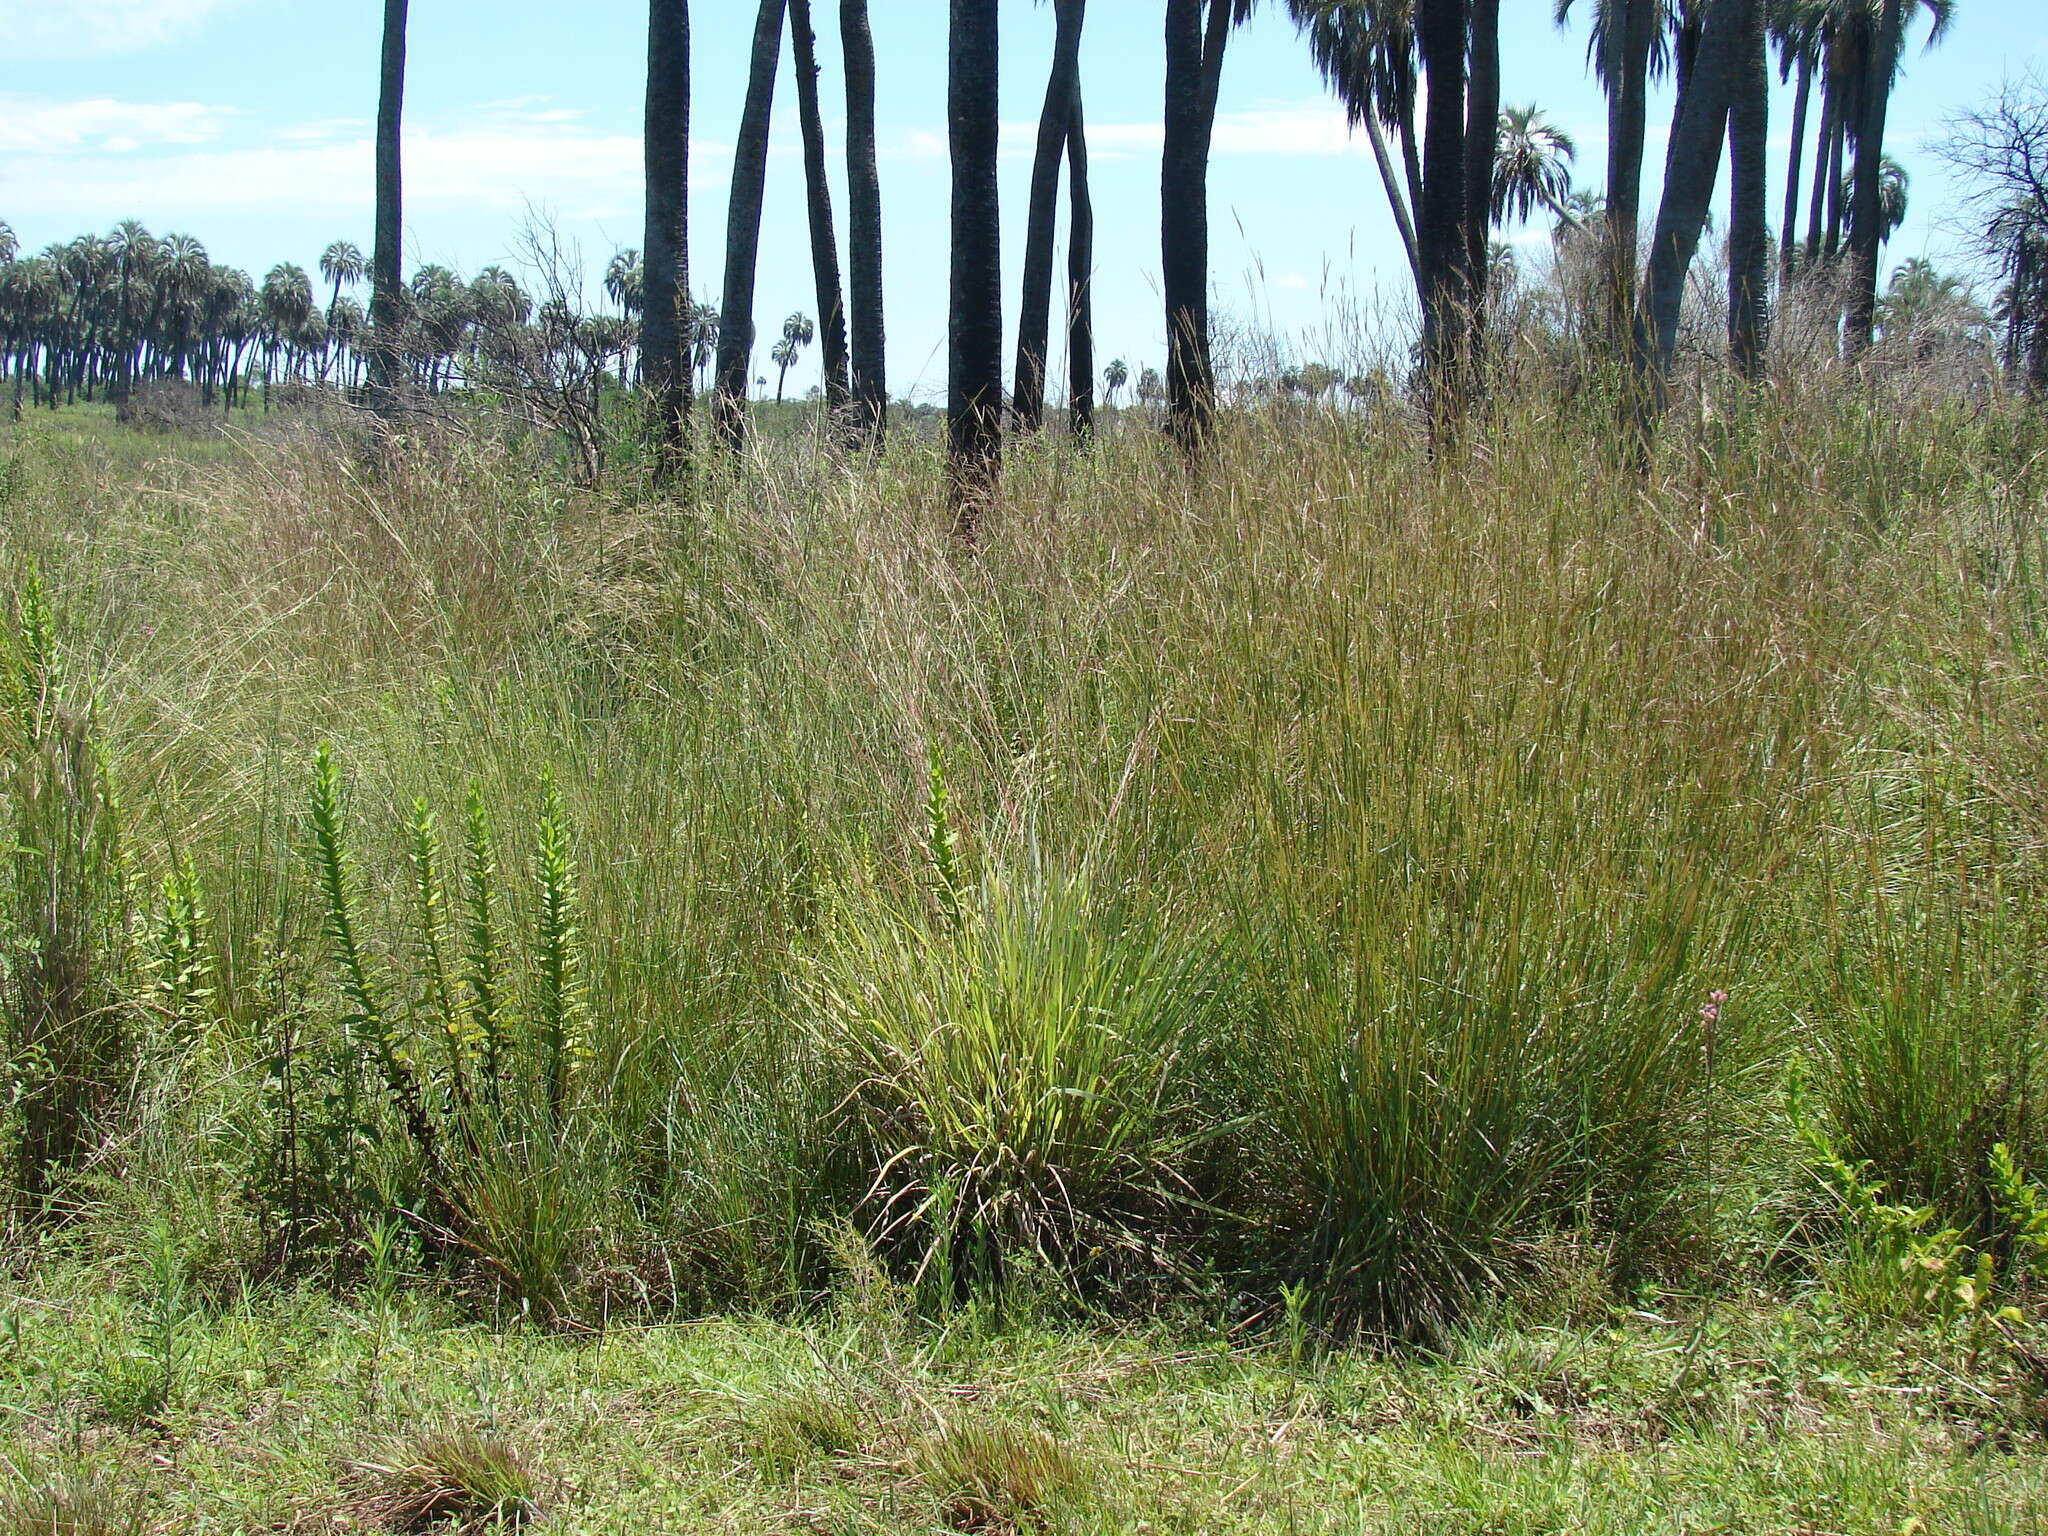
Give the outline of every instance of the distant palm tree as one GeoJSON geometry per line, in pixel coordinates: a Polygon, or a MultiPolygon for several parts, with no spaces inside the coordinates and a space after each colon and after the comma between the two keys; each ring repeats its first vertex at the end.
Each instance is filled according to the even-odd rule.
{"type": "Polygon", "coordinates": [[[270,269],[263,282],[259,297],[264,357],[264,405],[269,409],[271,385],[279,354],[283,354],[287,371],[294,371],[294,357],[300,338],[315,313],[311,280],[302,268],[290,263],[282,263],[270,269]]]}
{"type": "MultiPolygon", "coordinates": [[[[1878,205],[1881,238],[1888,241],[1905,220],[1909,208],[1910,177],[1902,165],[1892,155],[1881,156],[1878,205]]],[[[1845,172],[1842,185],[1842,196],[1845,203],[1852,201],[1855,195],[1853,172],[1845,172]]]]}
{"type": "Polygon", "coordinates": [[[770,121],[787,0],[761,0],[754,29],[748,83],[734,155],[727,220],[727,237],[713,413],[719,439],[735,454],[745,446],[747,432],[747,386],[755,337],[754,314],[756,278],[770,121]]]}
{"type": "Polygon", "coordinates": [[[408,0],[384,0],[379,99],[375,152],[375,230],[371,266],[372,295],[369,316],[371,324],[370,382],[373,407],[388,414],[395,402],[399,364],[399,333],[403,304],[402,269],[401,121],[404,83],[408,0]]]}
{"type": "Polygon", "coordinates": [[[811,318],[800,312],[790,314],[784,322],[779,340],[771,351],[771,360],[779,367],[776,398],[779,404],[783,400],[786,374],[798,359],[801,353],[814,339],[815,327],[811,318]]]}
{"type": "Polygon", "coordinates": [[[12,227],[4,220],[0,220],[0,263],[11,263],[16,260],[18,249],[18,240],[12,227]]]}
{"type": "Polygon", "coordinates": [[[1538,208],[1565,217],[1571,194],[1571,168],[1577,149],[1570,135],[1546,121],[1541,112],[1532,105],[1505,108],[1501,111],[1490,221],[1497,226],[1526,222],[1538,208]]]}
{"type": "Polygon", "coordinates": [[[625,316],[639,314],[643,303],[645,278],[640,250],[633,248],[623,248],[614,253],[607,265],[603,282],[604,290],[625,316]]]}
{"type": "Polygon", "coordinates": [[[1116,359],[1106,366],[1103,372],[1106,404],[1113,408],[1116,403],[1116,396],[1125,387],[1129,380],[1129,367],[1123,359],[1116,359]]]}

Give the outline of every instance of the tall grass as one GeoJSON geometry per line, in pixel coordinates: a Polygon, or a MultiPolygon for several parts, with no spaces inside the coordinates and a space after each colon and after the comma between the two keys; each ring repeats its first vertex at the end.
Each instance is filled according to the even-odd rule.
{"type": "Polygon", "coordinates": [[[98,685],[93,731],[126,806],[134,888],[173,890],[117,1019],[181,1019],[170,1035],[223,1111],[190,1119],[194,1167],[241,1160],[265,1209],[300,1211],[297,1262],[332,1255],[397,1204],[444,1225],[538,1310],[796,1301],[829,1281],[829,1233],[853,1217],[890,1263],[996,1277],[1024,1257],[1068,1273],[1204,1275],[1263,1296],[1303,1283],[1324,1314],[1406,1332],[1447,1319],[1563,1233],[1631,1268],[1700,1264],[1728,1213],[1731,1170],[1767,1166],[1778,1068],[1802,1045],[1843,1148],[1901,1190],[1983,1162],[1986,1136],[2029,1158],[2033,1088],[2016,1066],[2038,1025],[2029,909],[2042,892],[2040,422],[2016,408],[1874,400],[1826,383],[1679,413],[1646,475],[1603,449],[1597,404],[1535,387],[1436,452],[1392,407],[1234,416],[1198,475],[1142,433],[1112,434],[1093,455],[1024,451],[972,557],[950,539],[936,463],[915,444],[854,464],[796,447],[678,502],[572,490],[480,431],[365,476],[348,451],[307,438],[114,474],[83,448],[26,447],[0,542],[0,575],[40,568],[98,685]],[[308,766],[323,743],[350,774],[327,785],[335,841],[304,813],[308,766]],[[448,1208],[434,1218],[402,1186],[437,1158],[448,1208]]]}

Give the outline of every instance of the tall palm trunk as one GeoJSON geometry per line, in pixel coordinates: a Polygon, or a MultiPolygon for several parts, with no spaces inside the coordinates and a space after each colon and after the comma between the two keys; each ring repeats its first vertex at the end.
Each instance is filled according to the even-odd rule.
{"type": "Polygon", "coordinates": [[[1732,364],[1739,376],[1753,382],[1762,375],[1767,338],[1770,273],[1769,233],[1767,223],[1767,171],[1769,78],[1763,0],[1724,0],[1737,10],[1730,41],[1731,73],[1728,125],[1731,190],[1731,216],[1728,253],[1730,272],[1728,328],[1732,364]]]}
{"type": "Polygon", "coordinates": [[[1468,0],[1468,88],[1464,152],[1465,251],[1470,313],[1467,362],[1476,386],[1483,360],[1490,265],[1491,208],[1497,151],[1500,109],[1499,26],[1500,0],[1468,0]]]}
{"type": "Polygon", "coordinates": [[[998,79],[999,43],[999,0],[950,0],[948,116],[951,171],[949,319],[948,467],[949,497],[958,533],[971,543],[997,484],[1001,468],[1003,395],[1002,364],[1003,334],[997,161],[1000,135],[998,79]]]}
{"type": "Polygon", "coordinates": [[[1422,269],[1423,360],[1432,413],[1440,417],[1455,405],[1455,377],[1462,363],[1469,294],[1465,225],[1466,207],[1464,184],[1467,9],[1464,0],[1418,0],[1418,41],[1428,84],[1423,151],[1423,195],[1416,222],[1422,269]]]}
{"type": "Polygon", "coordinates": [[[394,409],[399,376],[399,336],[403,300],[402,271],[401,123],[404,84],[408,0],[385,0],[379,102],[375,149],[375,210],[370,313],[370,374],[372,407],[387,415],[394,409]]]}
{"type": "Polygon", "coordinates": [[[1848,245],[1850,286],[1845,312],[1845,339],[1850,356],[1859,357],[1870,349],[1873,331],[1879,259],[1884,233],[1883,196],[1883,147],[1889,99],[1903,39],[1905,0],[1884,0],[1881,20],[1862,81],[1862,109],[1856,141],[1855,176],[1848,245]]]}
{"type": "Polygon", "coordinates": [[[645,207],[641,341],[641,368],[654,426],[656,478],[666,482],[680,466],[687,448],[690,405],[690,377],[683,315],[689,292],[688,191],[690,84],[690,24],[688,0],[650,0],[647,83],[644,131],[645,207]]]}
{"type": "Polygon", "coordinates": [[[1209,0],[1205,22],[1203,0],[1167,0],[1164,138],[1162,157],[1162,271],[1168,351],[1167,381],[1169,429],[1184,449],[1193,453],[1207,440],[1213,419],[1215,384],[1208,315],[1208,164],[1223,56],[1232,20],[1233,0],[1209,0]]]}
{"type": "Polygon", "coordinates": [[[1079,47],[1086,0],[1057,0],[1054,54],[1039,126],[1032,174],[1012,394],[1012,419],[1018,432],[1035,432],[1043,426],[1047,356],[1049,341],[1056,216],[1062,152],[1066,147],[1078,89],[1079,47]]]}
{"type": "Polygon", "coordinates": [[[1667,177],[1651,248],[1644,305],[1638,310],[1634,365],[1651,370],[1649,379],[1640,381],[1636,395],[1639,425],[1646,429],[1654,413],[1662,409],[1676,342],[1686,278],[1702,234],[1719,173],[1737,55],[1733,36],[1758,0],[1713,0],[1679,106],[1678,129],[1667,159],[1667,177]]]}
{"type": "Polygon", "coordinates": [[[1795,272],[1797,249],[1796,232],[1805,135],[1810,99],[1813,70],[1811,51],[1800,52],[1797,61],[1797,78],[1790,134],[1790,145],[1780,237],[1779,267],[1781,284],[1789,282],[1795,272]]]}
{"type": "Polygon", "coordinates": [[[1609,15],[1608,101],[1609,151],[1605,224],[1606,290],[1610,336],[1618,347],[1628,335],[1636,307],[1641,217],[1641,182],[1647,130],[1648,66],[1660,20],[1660,0],[1614,0],[1618,14],[1609,15]]]}
{"type": "Polygon", "coordinates": [[[1838,141],[1839,95],[1830,77],[1824,74],[1822,82],[1822,104],[1819,124],[1815,136],[1815,160],[1808,200],[1808,225],[1801,265],[1809,271],[1821,260],[1831,165],[1838,141]]]}
{"type": "Polygon", "coordinates": [[[1069,402],[1070,432],[1077,442],[1086,443],[1094,432],[1094,372],[1092,282],[1094,259],[1094,220],[1082,96],[1077,79],[1067,131],[1070,201],[1068,343],[1069,402]]]}
{"type": "Polygon", "coordinates": [[[825,400],[829,430],[837,438],[846,433],[850,392],[847,329],[838,247],[827,171],[825,138],[820,107],[815,33],[809,0],[788,0],[805,167],[807,212],[822,355],[825,400]]]}
{"type": "Polygon", "coordinates": [[[849,227],[849,273],[851,293],[851,389],[856,422],[866,442],[879,443],[886,426],[887,398],[883,285],[883,235],[875,124],[876,62],[866,0],[841,0],[841,28],[846,82],[849,227]]]}
{"type": "Polygon", "coordinates": [[[1845,213],[1843,195],[1844,171],[1850,124],[1856,121],[1858,93],[1852,79],[1840,83],[1840,95],[1830,150],[1826,192],[1826,224],[1822,255],[1831,259],[1840,252],[1845,213]]]}
{"type": "Polygon", "coordinates": [[[754,302],[770,120],[787,0],[761,0],[754,31],[749,79],[735,151],[727,225],[727,239],[713,409],[714,425],[720,440],[735,455],[744,449],[747,440],[749,383],[755,334],[754,302]]]}

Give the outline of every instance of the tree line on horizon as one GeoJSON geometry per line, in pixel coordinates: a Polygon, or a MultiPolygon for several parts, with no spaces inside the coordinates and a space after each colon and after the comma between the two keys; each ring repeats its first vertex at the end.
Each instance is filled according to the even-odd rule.
{"type": "MultiPolygon", "coordinates": [[[[1452,422],[1484,389],[1502,264],[1494,232],[1546,210],[1560,238],[1598,252],[1600,299],[1591,339],[1614,365],[1637,427],[1653,425],[1672,365],[1685,289],[1728,160],[1727,357],[1740,378],[1761,375],[1774,303],[1807,283],[1838,295],[1839,350],[1853,362],[1873,343],[1880,247],[1904,215],[1905,176],[1883,149],[1887,114],[1912,20],[1924,16],[1929,47],[1953,24],[1953,0],[1593,0],[1586,57],[1608,98],[1608,164],[1600,193],[1572,188],[1573,143],[1535,109],[1501,103],[1498,0],[1276,0],[1370,148],[1412,278],[1421,324],[1412,388],[1437,422],[1452,422]],[[1790,147],[1775,248],[1768,225],[1766,160],[1772,51],[1780,80],[1794,85],[1790,147]],[[1649,84],[1669,77],[1675,98],[1660,195],[1645,207],[1649,84]]],[[[190,235],[153,237],[134,220],[21,259],[0,231],[0,350],[20,392],[49,403],[100,387],[118,397],[150,377],[188,378],[232,407],[255,376],[337,384],[389,413],[410,393],[492,376],[638,380],[664,476],[688,456],[694,396],[708,390],[713,440],[729,453],[746,447],[752,398],[757,272],[771,113],[786,54],[797,92],[816,317],[792,314],[772,350],[778,389],[803,348],[820,346],[825,415],[843,446],[878,444],[887,429],[882,201],[875,140],[877,65],[866,0],[839,3],[848,205],[843,265],[829,173],[812,0],[758,0],[728,201],[721,287],[715,303],[691,297],[688,249],[691,50],[688,0],[649,0],[643,244],[613,256],[603,284],[619,313],[587,313],[558,275],[535,297],[499,265],[467,281],[436,265],[402,276],[402,138],[407,0],[385,0],[376,148],[376,232],[370,256],[341,240],[322,253],[319,286],[297,265],[280,263],[260,283],[213,263],[190,235]],[[367,312],[349,293],[368,279],[367,312]]],[[[1065,308],[1068,432],[1085,441],[1093,427],[1098,379],[1113,393],[1130,371],[1121,360],[1096,373],[1091,296],[1095,252],[1080,60],[1087,0],[1053,0],[1054,48],[1034,146],[1014,354],[1004,374],[1005,298],[996,185],[998,0],[949,0],[948,128],[951,175],[947,436],[954,500],[966,530],[999,476],[1004,435],[1045,428],[1058,214],[1064,180],[1068,226],[1065,308]]],[[[1163,0],[1165,83],[1160,229],[1167,356],[1158,387],[1165,426],[1190,455],[1206,441],[1219,396],[1209,314],[1207,168],[1228,44],[1258,0],[1163,0]]],[[[2002,274],[2007,361],[2030,382],[2048,376],[2048,209],[2028,203],[2032,122],[2020,109],[1997,147],[1958,162],[1991,196],[1986,254],[2002,274]]]]}

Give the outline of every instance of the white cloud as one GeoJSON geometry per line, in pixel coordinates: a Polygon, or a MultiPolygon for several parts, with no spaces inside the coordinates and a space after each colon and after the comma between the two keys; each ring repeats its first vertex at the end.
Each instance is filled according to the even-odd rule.
{"type": "Polygon", "coordinates": [[[247,0],[0,0],[0,36],[6,37],[8,55],[15,60],[73,58],[146,51],[200,31],[213,19],[241,6],[247,0]]]}
{"type": "Polygon", "coordinates": [[[134,103],[105,98],[56,103],[11,93],[0,93],[0,155],[62,155],[95,150],[124,154],[146,146],[203,144],[219,139],[236,110],[190,102],[134,103]]]}
{"type": "MultiPolygon", "coordinates": [[[[356,220],[367,216],[374,186],[371,124],[359,119],[329,119],[279,127],[263,143],[218,147],[228,111],[183,103],[154,109],[85,101],[48,105],[27,113],[0,112],[0,202],[11,209],[90,225],[129,215],[196,225],[215,213],[309,212],[356,220]]],[[[535,101],[500,104],[407,127],[404,146],[405,196],[410,209],[482,210],[510,216],[540,204],[572,220],[638,215],[644,152],[638,135],[601,132],[581,125],[578,114],[535,101]]],[[[730,152],[725,145],[701,142],[692,147],[696,166],[710,170],[730,152]]]]}

